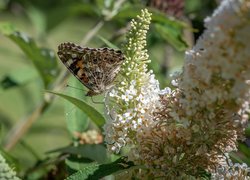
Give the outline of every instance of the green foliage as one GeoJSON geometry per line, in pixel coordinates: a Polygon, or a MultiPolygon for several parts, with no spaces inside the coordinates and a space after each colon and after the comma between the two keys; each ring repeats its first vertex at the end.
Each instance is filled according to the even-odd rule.
{"type": "Polygon", "coordinates": [[[174,47],[179,50],[185,50],[187,48],[187,44],[186,43],[181,37],[181,33],[180,29],[175,28],[171,28],[174,26],[166,27],[163,25],[159,24],[155,24],[154,26],[156,31],[159,33],[160,37],[167,41],[174,47]]]}
{"type": "Polygon", "coordinates": [[[7,73],[1,80],[0,82],[0,86],[4,89],[10,88],[12,87],[16,87],[27,84],[33,80],[38,77],[38,74],[36,70],[34,69],[26,68],[22,68],[24,69],[20,69],[20,70],[7,73]]]}
{"type": "Polygon", "coordinates": [[[108,40],[101,36],[99,36],[99,39],[106,45],[111,48],[115,49],[119,49],[119,48],[108,40]]]}
{"type": "Polygon", "coordinates": [[[57,63],[54,51],[51,50],[46,48],[38,48],[34,40],[23,33],[15,30],[14,29],[12,25],[5,23],[1,23],[0,26],[0,32],[2,33],[9,38],[19,46],[28,58],[34,65],[37,70],[40,74],[42,79],[45,86],[45,87],[49,87],[59,72],[57,67],[57,63]]]}
{"type": "Polygon", "coordinates": [[[152,21],[155,28],[154,29],[159,36],[159,39],[162,39],[167,42],[172,46],[178,50],[181,51],[185,50],[188,47],[186,42],[183,39],[183,28],[188,26],[184,23],[178,20],[171,20],[170,17],[166,17],[163,13],[152,10],[153,15],[152,16],[152,21]]]}
{"type": "Polygon", "coordinates": [[[47,153],[53,153],[57,152],[64,153],[68,153],[72,155],[77,155],[78,157],[80,156],[84,158],[91,159],[89,160],[95,161],[99,163],[103,163],[107,162],[107,155],[106,150],[104,146],[100,144],[84,144],[86,145],[74,146],[70,146],[62,148],[57,149],[49,152],[47,153]]]}
{"type": "MultiPolygon", "coordinates": [[[[90,121],[87,114],[79,108],[77,108],[73,103],[69,103],[68,101],[64,103],[65,105],[65,114],[66,114],[65,118],[67,125],[67,127],[72,136],[74,136],[74,133],[77,132],[83,132],[87,130],[90,124],[90,121]]],[[[88,102],[88,98],[84,95],[87,94],[81,90],[83,86],[82,85],[75,77],[71,76],[68,82],[72,87],[68,87],[66,91],[67,95],[70,96],[75,97],[82,100],[86,101],[86,103],[88,102]]]]}
{"type": "Polygon", "coordinates": [[[58,93],[54,92],[49,92],[55,94],[61,97],[62,97],[72,103],[77,107],[79,108],[88,115],[93,122],[99,127],[101,128],[104,124],[105,123],[105,119],[102,114],[97,111],[96,109],[85,102],[81,100],[77,99],[73,97],[58,93]]]}
{"type": "Polygon", "coordinates": [[[79,171],[72,175],[67,178],[67,180],[87,180],[85,179],[97,180],[109,175],[118,171],[121,172],[121,171],[125,171],[130,168],[134,166],[133,163],[125,161],[123,158],[121,158],[112,163],[100,165],[96,163],[89,166],[80,171],[79,171]]]}

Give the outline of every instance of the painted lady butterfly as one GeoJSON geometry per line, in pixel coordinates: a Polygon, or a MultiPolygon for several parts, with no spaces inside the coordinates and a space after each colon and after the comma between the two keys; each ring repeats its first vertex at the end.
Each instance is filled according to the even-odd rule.
{"type": "Polygon", "coordinates": [[[120,50],[116,50],[108,48],[94,48],[82,47],[73,43],[66,42],[68,43],[63,43],[58,46],[58,55],[61,60],[64,64],[74,76],[76,76],[79,81],[89,89],[89,90],[86,96],[92,96],[100,94],[112,87],[112,84],[119,72],[122,64],[125,58],[123,54],[120,50]]]}

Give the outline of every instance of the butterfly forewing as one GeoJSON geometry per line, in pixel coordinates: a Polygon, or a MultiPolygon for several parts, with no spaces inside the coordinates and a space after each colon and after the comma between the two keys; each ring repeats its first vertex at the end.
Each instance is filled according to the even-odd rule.
{"type": "Polygon", "coordinates": [[[73,43],[63,43],[58,46],[58,55],[61,60],[73,75],[77,77],[77,79],[89,89],[88,96],[91,96],[99,94],[107,90],[111,87],[113,82],[120,70],[121,64],[123,63],[124,57],[121,51],[108,48],[94,48],[82,47],[77,45],[73,43]]]}

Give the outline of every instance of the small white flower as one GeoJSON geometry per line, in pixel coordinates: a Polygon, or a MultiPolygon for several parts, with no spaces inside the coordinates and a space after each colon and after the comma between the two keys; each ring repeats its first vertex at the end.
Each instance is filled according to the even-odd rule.
{"type": "Polygon", "coordinates": [[[174,78],[171,82],[172,85],[176,87],[178,87],[178,83],[174,78]]]}
{"type": "Polygon", "coordinates": [[[116,92],[113,88],[109,93],[109,96],[112,97],[118,96],[117,95],[117,90],[116,92]]]}
{"type": "Polygon", "coordinates": [[[129,100],[129,96],[127,95],[122,95],[121,98],[122,99],[126,102],[130,101],[129,100]]]}
{"type": "Polygon", "coordinates": [[[127,112],[123,114],[123,118],[127,120],[125,121],[130,120],[134,117],[134,113],[133,115],[132,111],[128,110],[127,112]]]}
{"type": "Polygon", "coordinates": [[[160,90],[159,94],[162,95],[170,95],[172,91],[171,88],[167,87],[162,90],[160,90]]]}

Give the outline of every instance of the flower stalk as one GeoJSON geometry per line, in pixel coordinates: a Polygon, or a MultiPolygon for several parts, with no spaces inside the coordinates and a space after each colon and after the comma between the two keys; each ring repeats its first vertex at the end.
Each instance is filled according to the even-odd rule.
{"type": "Polygon", "coordinates": [[[131,146],[137,144],[136,133],[140,128],[147,125],[148,121],[153,115],[153,109],[156,107],[159,100],[158,92],[160,91],[158,81],[154,79],[154,74],[150,71],[147,70],[147,65],[150,61],[146,48],[146,34],[149,28],[151,18],[151,14],[146,10],[142,10],[141,15],[137,17],[137,20],[132,20],[131,24],[131,28],[127,35],[127,41],[123,49],[126,59],[122,66],[120,81],[106,96],[106,100],[107,112],[110,116],[109,121],[105,126],[106,141],[110,150],[117,153],[126,145],[131,146]]]}

